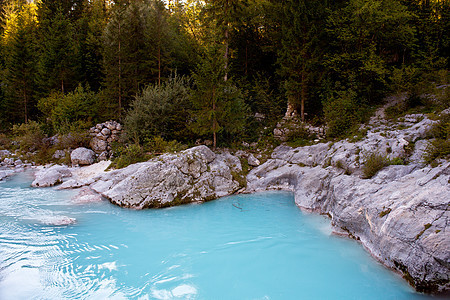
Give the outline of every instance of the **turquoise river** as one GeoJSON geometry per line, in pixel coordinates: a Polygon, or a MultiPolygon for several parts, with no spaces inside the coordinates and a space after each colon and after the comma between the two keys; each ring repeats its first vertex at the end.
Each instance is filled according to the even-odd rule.
{"type": "Polygon", "coordinates": [[[32,172],[24,172],[0,182],[0,299],[248,299],[426,299],[431,298],[417,294],[396,274],[379,264],[357,242],[331,234],[330,221],[325,217],[301,212],[295,205],[292,194],[279,192],[232,196],[199,205],[188,205],[159,210],[138,211],[119,208],[106,201],[91,203],[76,203],[70,199],[77,191],[59,191],[53,188],[31,189],[32,172]],[[76,218],[73,225],[57,226],[51,223],[65,217],[76,218]]]}

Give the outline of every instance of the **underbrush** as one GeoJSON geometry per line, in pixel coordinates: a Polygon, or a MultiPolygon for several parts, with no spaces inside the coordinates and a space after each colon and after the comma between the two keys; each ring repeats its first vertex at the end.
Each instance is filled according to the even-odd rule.
{"type": "Polygon", "coordinates": [[[129,165],[140,162],[146,161],[151,158],[151,155],[147,154],[144,150],[142,146],[138,144],[123,145],[116,142],[112,144],[112,150],[113,156],[111,166],[110,164],[109,169],[113,168],[118,169],[123,168],[129,165]]]}
{"type": "Polygon", "coordinates": [[[406,161],[402,158],[397,158],[389,159],[385,156],[375,153],[371,153],[366,157],[362,170],[364,179],[369,179],[376,175],[381,169],[390,165],[404,165],[406,161]]]}
{"type": "Polygon", "coordinates": [[[397,119],[408,114],[427,114],[443,110],[450,107],[450,89],[446,86],[437,87],[433,88],[428,86],[419,85],[414,87],[409,91],[405,100],[399,102],[385,109],[386,117],[390,119],[397,119]]]}
{"type": "Polygon", "coordinates": [[[317,136],[310,133],[307,128],[301,125],[293,130],[290,131],[287,138],[287,144],[292,147],[300,147],[309,145],[313,143],[313,140],[317,138],[317,136]]]}
{"type": "Polygon", "coordinates": [[[120,169],[132,164],[146,161],[156,156],[164,153],[181,151],[186,149],[188,147],[184,145],[177,141],[167,141],[157,135],[151,138],[146,140],[143,146],[137,143],[127,144],[116,142],[112,143],[112,162],[109,168],[120,169]]]}
{"type": "Polygon", "coordinates": [[[424,159],[427,164],[436,164],[436,161],[440,159],[450,159],[450,114],[444,114],[438,117],[438,122],[433,125],[427,137],[432,138],[432,139],[427,148],[426,153],[424,159]]]}
{"type": "Polygon", "coordinates": [[[70,157],[69,152],[65,151],[64,155],[54,156],[54,155],[58,150],[73,149],[80,147],[88,147],[90,139],[88,132],[84,131],[76,131],[65,134],[57,135],[51,138],[47,137],[43,129],[44,125],[34,121],[29,121],[31,122],[14,125],[12,129],[12,134],[9,138],[4,135],[0,136],[0,142],[3,149],[18,150],[21,158],[35,163],[40,165],[50,163],[57,163],[70,164],[70,157]]]}

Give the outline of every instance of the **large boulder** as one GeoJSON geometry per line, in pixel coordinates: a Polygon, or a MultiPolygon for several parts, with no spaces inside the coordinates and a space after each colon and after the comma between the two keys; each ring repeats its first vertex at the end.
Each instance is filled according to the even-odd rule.
{"type": "Polygon", "coordinates": [[[92,150],[82,147],[80,147],[72,151],[71,155],[71,159],[72,165],[90,165],[94,163],[95,154],[92,150]]]}
{"type": "Polygon", "coordinates": [[[199,202],[211,200],[234,193],[241,187],[234,176],[242,171],[240,160],[228,153],[216,154],[205,146],[198,146],[176,154],[165,154],[147,162],[131,165],[123,169],[110,172],[101,175],[95,179],[95,183],[91,184],[92,189],[106,197],[113,203],[125,207],[140,209],[152,207],[162,207],[194,202],[199,202]]]}
{"type": "Polygon", "coordinates": [[[63,178],[72,176],[71,172],[67,166],[55,165],[48,168],[43,169],[35,173],[35,179],[32,183],[32,187],[47,187],[62,183],[63,182],[63,178]]]}

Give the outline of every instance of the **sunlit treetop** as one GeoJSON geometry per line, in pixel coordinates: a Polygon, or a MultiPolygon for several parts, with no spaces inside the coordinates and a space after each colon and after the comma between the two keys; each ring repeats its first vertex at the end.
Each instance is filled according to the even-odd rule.
{"type": "Polygon", "coordinates": [[[37,22],[37,0],[23,4],[15,3],[15,1],[10,2],[4,9],[3,22],[3,32],[2,43],[8,43],[12,38],[17,31],[18,25],[25,26],[37,22]]]}

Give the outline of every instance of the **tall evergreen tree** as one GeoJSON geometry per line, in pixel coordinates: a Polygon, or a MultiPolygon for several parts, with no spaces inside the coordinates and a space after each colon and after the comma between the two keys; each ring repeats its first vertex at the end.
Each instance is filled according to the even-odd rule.
{"type": "Polygon", "coordinates": [[[226,71],[223,67],[224,63],[223,53],[215,46],[209,48],[207,53],[202,61],[193,77],[194,79],[195,88],[192,94],[192,102],[194,109],[193,113],[194,121],[191,125],[191,129],[196,133],[200,135],[211,135],[213,139],[213,147],[217,147],[218,134],[227,134],[236,135],[242,130],[245,123],[247,108],[243,100],[243,96],[241,92],[230,80],[224,81],[226,71]]]}
{"type": "Polygon", "coordinates": [[[3,81],[5,86],[4,90],[10,104],[6,107],[10,120],[15,121],[21,120],[28,123],[30,116],[35,114],[34,110],[36,102],[34,97],[36,68],[37,59],[36,55],[35,38],[37,24],[36,21],[36,8],[34,4],[21,3],[13,4],[12,9],[7,17],[6,29],[3,41],[4,71],[3,81]]]}
{"type": "Polygon", "coordinates": [[[39,33],[40,42],[39,47],[40,60],[39,69],[39,82],[44,96],[49,94],[53,90],[58,90],[64,92],[76,88],[74,65],[75,59],[74,28],[67,11],[68,1],[62,1],[62,2],[46,0],[41,2],[38,7],[39,33]]]}
{"type": "Polygon", "coordinates": [[[219,36],[219,40],[223,43],[223,62],[225,71],[224,80],[227,81],[229,72],[230,44],[230,33],[233,25],[237,23],[241,16],[243,9],[247,4],[247,0],[206,0],[205,12],[207,16],[206,20],[209,20],[209,26],[215,26],[213,34],[219,36]]]}
{"type": "MultiPolygon", "coordinates": [[[[105,72],[104,86],[111,99],[116,99],[119,116],[136,95],[149,83],[156,83],[160,85],[162,80],[168,76],[172,70],[173,61],[176,56],[179,60],[183,60],[181,52],[186,53],[187,49],[182,49],[179,45],[188,45],[184,41],[186,35],[170,22],[169,14],[162,1],[156,0],[150,2],[144,1],[135,1],[128,3],[122,1],[116,2],[111,11],[111,16],[105,29],[103,37],[103,64],[105,72]]],[[[185,57],[190,56],[185,53],[185,57]]]]}
{"type": "Polygon", "coordinates": [[[107,19],[107,13],[105,0],[94,0],[85,3],[83,7],[84,9],[83,13],[80,18],[76,21],[75,25],[76,29],[74,37],[75,39],[76,61],[76,77],[78,82],[84,85],[89,85],[92,90],[97,91],[100,89],[103,78],[102,59],[103,45],[101,40],[107,19]]]}
{"type": "Polygon", "coordinates": [[[325,26],[325,21],[328,5],[328,1],[313,0],[287,0],[282,2],[282,7],[281,22],[282,26],[281,47],[279,50],[279,56],[280,74],[285,80],[286,95],[288,99],[288,107],[286,112],[286,116],[291,116],[296,114],[299,107],[302,121],[305,121],[305,106],[311,94],[310,90],[314,73],[318,66],[322,55],[321,41],[325,26]]]}

